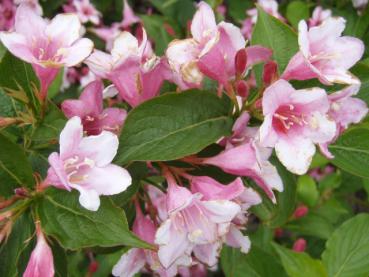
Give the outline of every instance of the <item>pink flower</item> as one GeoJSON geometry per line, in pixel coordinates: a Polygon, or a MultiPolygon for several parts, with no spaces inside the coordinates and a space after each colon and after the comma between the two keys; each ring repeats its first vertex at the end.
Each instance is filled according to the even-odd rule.
{"type": "Polygon", "coordinates": [[[0,6],[0,31],[8,31],[12,29],[14,24],[16,8],[12,0],[2,0],[0,6]]]}
{"type": "MultiPolygon", "coordinates": [[[[155,251],[137,248],[133,248],[124,254],[113,268],[112,273],[115,276],[127,277],[131,277],[142,270],[147,266],[152,271],[158,274],[162,277],[173,277],[177,275],[177,267],[174,265],[166,269],[160,264],[157,253],[155,251]]],[[[133,231],[138,237],[147,242],[153,244],[154,242],[156,230],[157,229],[153,221],[149,217],[148,215],[143,215],[141,210],[136,203],[136,217],[133,226],[133,231]]]]}
{"type": "MultiPolygon", "coordinates": [[[[265,12],[277,18],[282,21],[286,21],[278,11],[278,2],[274,0],[258,0],[257,3],[265,12]]],[[[254,8],[246,11],[246,14],[251,17],[252,23],[255,24],[256,24],[257,20],[257,10],[258,9],[254,8]]]]}
{"type": "Polygon", "coordinates": [[[101,13],[91,4],[89,0],[73,0],[72,4],[75,8],[77,14],[81,22],[84,23],[90,22],[96,25],[98,25],[100,22],[101,13]]]}
{"type": "Polygon", "coordinates": [[[189,265],[191,260],[191,251],[195,250],[195,256],[199,259],[205,258],[207,262],[212,263],[221,245],[220,239],[228,230],[232,220],[241,210],[239,205],[231,201],[225,200],[202,200],[202,195],[198,193],[191,193],[188,189],[178,186],[172,176],[167,176],[168,184],[167,205],[168,215],[168,219],[164,221],[156,232],[155,243],[159,245],[158,255],[161,263],[166,268],[170,267],[173,263],[179,264],[189,265]]]}
{"type": "Polygon", "coordinates": [[[47,96],[47,89],[58,73],[60,68],[64,66],[70,67],[80,63],[91,53],[93,46],[92,41],[86,38],[80,39],[80,31],[81,25],[76,15],[70,14],[59,14],[52,19],[49,23],[34,12],[31,6],[27,4],[21,4],[17,10],[15,22],[15,32],[1,32],[0,37],[1,41],[12,54],[25,61],[31,63],[37,75],[41,82],[41,89],[40,96],[42,100],[47,96]]]}
{"type": "Polygon", "coordinates": [[[321,6],[317,6],[314,10],[312,16],[309,20],[308,22],[310,28],[319,25],[327,19],[332,17],[332,11],[328,9],[326,9],[324,10],[321,6]]]}
{"type": "Polygon", "coordinates": [[[164,63],[153,54],[150,44],[147,39],[146,32],[143,30],[143,38],[140,44],[136,38],[128,32],[123,32],[116,38],[110,55],[96,49],[91,56],[86,61],[90,69],[99,77],[111,80],[118,90],[122,98],[132,106],[136,106],[141,103],[156,96],[157,95],[164,80],[167,76],[167,71],[164,63]]]}
{"type": "Polygon", "coordinates": [[[54,265],[52,252],[43,234],[39,223],[36,224],[37,242],[36,246],[32,252],[28,263],[25,271],[23,277],[54,277],[54,265]]]}
{"type": "MultiPolygon", "coordinates": [[[[242,253],[248,253],[251,244],[249,238],[241,233],[240,229],[244,229],[244,226],[247,222],[247,214],[250,207],[261,203],[261,198],[253,189],[245,187],[241,178],[239,178],[227,185],[223,185],[211,178],[206,176],[195,177],[195,176],[190,179],[191,183],[191,189],[192,193],[200,193],[203,197],[202,199],[207,201],[216,200],[223,200],[232,201],[237,204],[240,205],[241,209],[237,216],[233,219],[228,231],[224,234],[226,243],[231,246],[236,248],[240,248],[242,253]]],[[[209,255],[201,255],[205,250],[209,250],[211,249],[208,244],[205,248],[202,246],[196,246],[194,249],[195,256],[201,261],[206,263],[211,266],[215,264],[217,260],[217,251],[212,251],[213,254],[209,255]],[[208,260],[209,258],[214,261],[212,263],[208,260]]],[[[217,250],[215,246],[215,250],[217,250]]]]}
{"type": "Polygon", "coordinates": [[[351,96],[356,95],[360,88],[360,85],[352,85],[342,90],[331,94],[328,97],[330,104],[329,117],[335,121],[337,127],[336,136],[329,142],[320,144],[320,149],[325,156],[329,158],[335,157],[329,152],[328,147],[329,143],[335,141],[340,134],[349,127],[349,125],[354,123],[358,123],[366,116],[368,112],[368,108],[366,104],[363,100],[356,98],[351,96]]]}
{"type": "Polygon", "coordinates": [[[333,83],[354,84],[359,84],[359,80],[348,72],[348,69],[352,67],[362,57],[364,50],[364,45],[362,41],[356,38],[347,36],[341,36],[345,26],[345,20],[342,18],[327,18],[321,25],[308,29],[306,22],[302,20],[299,24],[299,42],[300,50],[290,61],[282,76],[283,79],[288,80],[294,79],[297,80],[305,80],[314,78],[318,78],[323,84],[330,85],[333,83]]]}
{"type": "Polygon", "coordinates": [[[118,144],[118,139],[116,135],[110,132],[102,131],[100,135],[95,136],[83,137],[83,128],[80,117],[72,117],[67,123],[60,135],[60,154],[53,152],[48,158],[50,166],[45,182],[59,188],[68,190],[77,189],[80,193],[79,201],[82,206],[92,211],[96,211],[99,207],[100,203],[99,195],[112,195],[117,194],[125,190],[131,183],[131,178],[128,172],[124,169],[111,163],[117,152],[118,144]]]}
{"type": "Polygon", "coordinates": [[[313,143],[324,143],[329,141],[335,136],[336,128],[336,124],[332,121],[328,119],[329,101],[326,92],[322,89],[318,88],[314,88],[306,90],[295,90],[286,80],[278,80],[265,90],[262,102],[264,121],[261,126],[259,134],[261,145],[265,147],[275,147],[277,157],[288,170],[296,174],[304,174],[308,169],[316,149],[313,143]]]}
{"type": "Polygon", "coordinates": [[[87,86],[82,93],[79,100],[65,100],[62,104],[62,109],[67,118],[71,118],[77,116],[81,118],[84,131],[89,135],[99,135],[103,130],[112,132],[118,134],[120,129],[122,126],[126,116],[126,111],[118,108],[109,108],[103,109],[103,85],[101,81],[94,81],[87,86]]]}
{"type": "Polygon", "coordinates": [[[191,26],[191,33],[193,38],[182,40],[175,40],[169,44],[166,54],[170,66],[175,76],[174,80],[182,89],[190,87],[200,86],[204,74],[217,81],[223,84],[228,82],[228,78],[235,75],[234,61],[237,51],[245,47],[246,43],[241,33],[239,28],[229,23],[222,22],[216,25],[215,16],[210,6],[204,2],[198,3],[198,10],[194,16],[191,26]]]}

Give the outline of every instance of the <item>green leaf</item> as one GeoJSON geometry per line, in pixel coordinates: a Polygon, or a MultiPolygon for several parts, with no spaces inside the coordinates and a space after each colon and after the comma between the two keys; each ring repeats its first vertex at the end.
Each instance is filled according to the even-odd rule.
{"type": "Polygon", "coordinates": [[[0,143],[1,147],[0,156],[0,194],[6,197],[14,194],[14,189],[21,186],[30,187],[34,186],[34,181],[32,169],[30,163],[29,163],[25,154],[20,146],[11,141],[6,137],[0,133],[0,143]]]}
{"type": "Polygon", "coordinates": [[[49,235],[55,238],[65,248],[74,250],[82,248],[99,246],[104,247],[121,246],[125,245],[135,247],[150,247],[150,245],[142,241],[129,231],[125,215],[123,210],[117,207],[107,198],[101,198],[101,204],[97,212],[92,212],[81,207],[78,201],[78,193],[75,191],[70,192],[51,188],[37,201],[36,210],[41,222],[44,231],[49,235]]]}
{"type": "Polygon", "coordinates": [[[262,45],[269,48],[273,50],[273,57],[276,61],[278,65],[279,73],[283,72],[291,58],[298,52],[299,46],[298,48],[297,36],[295,32],[288,26],[276,18],[272,16],[265,12],[262,8],[258,7],[258,18],[252,36],[252,45],[262,45]]]}
{"type": "Polygon", "coordinates": [[[54,80],[51,84],[48,89],[48,98],[51,99],[57,95],[60,91],[61,87],[63,83],[64,69],[62,68],[59,72],[54,80]]]}
{"type": "Polygon", "coordinates": [[[31,65],[24,62],[18,59],[8,52],[7,52],[2,59],[0,63],[0,72],[4,73],[0,75],[0,87],[8,92],[12,92],[16,91],[22,94],[24,93],[23,102],[30,104],[34,110],[36,115],[37,115],[40,107],[40,103],[36,96],[34,92],[35,88],[39,88],[39,83],[38,79],[33,70],[31,65]]]}
{"type": "Polygon", "coordinates": [[[254,277],[274,276],[283,277],[287,276],[277,258],[260,248],[256,246],[252,245],[250,252],[246,256],[246,254],[241,253],[239,249],[224,246],[221,253],[221,263],[222,269],[226,277],[241,277],[245,276],[250,277],[254,277]],[[264,266],[267,264],[269,266],[264,266]]]}
{"type": "Polygon", "coordinates": [[[292,25],[293,27],[297,28],[298,24],[301,20],[305,20],[309,18],[309,6],[306,1],[293,1],[289,3],[287,7],[286,16],[288,20],[292,25]]]}
{"type": "Polygon", "coordinates": [[[282,179],[284,186],[284,191],[280,193],[279,192],[275,192],[277,200],[277,204],[273,204],[268,198],[264,198],[262,203],[252,208],[252,211],[270,228],[275,228],[281,226],[288,221],[295,209],[296,203],[296,180],[295,176],[285,169],[285,168],[277,159],[273,158],[272,160],[273,164],[277,167],[278,172],[282,179]]]}
{"type": "Polygon", "coordinates": [[[180,94],[174,93],[167,94],[148,101],[133,109],[128,115],[123,128],[119,146],[118,154],[116,159],[118,163],[125,163],[131,161],[159,161],[172,160],[196,153],[217,140],[221,137],[231,133],[232,120],[228,115],[230,108],[230,102],[219,99],[216,95],[209,92],[193,90],[184,92],[180,94]]]}
{"type": "Polygon", "coordinates": [[[32,137],[32,141],[34,145],[55,143],[59,140],[59,136],[67,121],[64,115],[60,109],[54,104],[50,101],[48,108],[47,114],[40,123],[40,124],[35,130],[32,137]]]}
{"type": "Polygon", "coordinates": [[[246,18],[246,10],[252,8],[254,8],[254,5],[252,1],[228,0],[230,1],[227,1],[228,5],[227,9],[229,14],[236,22],[240,22],[246,18]]]}
{"type": "Polygon", "coordinates": [[[0,249],[0,276],[5,277],[12,277],[21,276],[24,271],[33,247],[33,244],[31,239],[34,233],[34,225],[30,213],[26,212],[17,219],[14,224],[12,228],[12,232],[9,237],[7,241],[1,244],[0,249]]]}
{"type": "Polygon", "coordinates": [[[312,258],[306,253],[298,253],[281,246],[277,244],[273,243],[274,248],[280,257],[283,265],[285,269],[290,277],[307,277],[305,276],[314,277],[324,277],[328,276],[326,271],[321,261],[312,258]]]}
{"type": "Polygon", "coordinates": [[[333,232],[334,228],[331,222],[330,222],[324,217],[315,212],[311,211],[305,216],[290,222],[284,227],[291,231],[298,233],[298,234],[312,236],[323,239],[328,239],[333,232]]]}
{"type": "Polygon", "coordinates": [[[369,225],[369,214],[360,214],[342,224],[333,234],[326,243],[326,250],[324,251],[322,256],[323,262],[327,268],[329,276],[340,277],[366,277],[369,273],[369,225]]]}
{"type": "Polygon", "coordinates": [[[319,198],[319,193],[315,182],[313,178],[308,175],[299,176],[297,180],[297,194],[300,200],[304,203],[310,207],[311,207],[315,206],[319,198]]]}
{"type": "Polygon", "coordinates": [[[348,129],[344,134],[343,133],[335,143],[329,146],[330,150],[335,157],[332,161],[332,163],[346,171],[352,174],[362,177],[369,178],[369,126],[362,125],[348,129]]]}

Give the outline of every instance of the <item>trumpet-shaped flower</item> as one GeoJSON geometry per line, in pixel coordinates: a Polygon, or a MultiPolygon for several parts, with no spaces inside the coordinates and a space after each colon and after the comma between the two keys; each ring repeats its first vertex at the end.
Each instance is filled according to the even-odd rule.
{"type": "Polygon", "coordinates": [[[183,40],[174,40],[168,47],[166,54],[170,67],[177,78],[175,80],[180,87],[184,88],[198,86],[201,84],[204,74],[218,81],[223,84],[227,82],[229,77],[235,76],[234,60],[237,51],[245,47],[246,43],[241,33],[239,28],[229,23],[222,22],[216,25],[215,16],[210,6],[204,2],[198,3],[198,10],[194,16],[191,26],[191,30],[192,38],[183,40]]]}
{"type": "Polygon", "coordinates": [[[83,61],[91,52],[93,48],[93,44],[91,40],[84,38],[80,39],[80,33],[81,25],[77,16],[73,14],[57,14],[49,23],[36,13],[29,4],[25,3],[19,6],[16,13],[15,24],[15,32],[0,32],[0,39],[6,48],[15,56],[29,63],[31,63],[41,83],[41,89],[40,96],[43,100],[46,96],[48,87],[55,78],[60,68],[66,66],[68,67],[76,65],[83,61]]]}
{"type": "Polygon", "coordinates": [[[60,153],[53,152],[48,158],[50,166],[45,182],[59,188],[68,190],[77,189],[80,193],[79,201],[82,206],[90,210],[95,211],[99,208],[100,202],[99,195],[112,195],[117,194],[125,190],[131,183],[131,178],[127,170],[111,163],[117,152],[118,144],[118,139],[116,135],[110,132],[102,131],[100,135],[95,136],[83,137],[83,126],[79,117],[73,117],[67,123],[60,135],[60,153]]]}
{"type": "MultiPolygon", "coordinates": [[[[206,253],[210,252],[214,253],[214,249],[213,244],[218,244],[222,237],[228,230],[231,222],[241,209],[239,205],[231,201],[225,200],[214,200],[204,201],[200,193],[192,193],[186,188],[178,186],[172,176],[167,177],[168,183],[167,205],[168,215],[168,219],[164,221],[156,232],[155,243],[159,245],[158,256],[162,265],[167,268],[176,262],[178,264],[185,261],[191,260],[190,256],[193,249],[198,246],[210,247],[206,253]]],[[[199,248],[196,252],[201,250],[199,248]]]]}
{"type": "MultiPolygon", "coordinates": [[[[178,266],[174,265],[166,269],[159,263],[158,255],[155,251],[136,248],[133,248],[124,254],[113,268],[112,273],[114,276],[127,277],[131,277],[142,270],[146,266],[161,277],[173,277],[177,275],[177,267],[178,266]]],[[[154,243],[155,235],[157,228],[154,223],[149,217],[148,215],[144,216],[137,204],[136,209],[136,217],[133,226],[133,231],[138,237],[147,242],[152,244],[154,243]]]]}
{"type": "Polygon", "coordinates": [[[329,85],[333,83],[354,84],[359,84],[359,80],[348,72],[348,69],[352,67],[362,56],[364,52],[364,45],[361,40],[353,37],[345,36],[341,36],[345,26],[345,20],[342,18],[327,18],[321,25],[308,29],[306,22],[302,20],[299,24],[299,35],[298,39],[300,50],[290,61],[282,76],[283,79],[288,80],[294,79],[297,80],[305,80],[314,78],[318,78],[323,84],[329,85]]]}
{"type": "Polygon", "coordinates": [[[261,126],[259,134],[261,145],[265,147],[275,147],[277,156],[284,166],[290,171],[296,174],[303,174],[307,171],[316,150],[314,144],[329,142],[335,136],[336,130],[336,123],[328,118],[328,112],[330,107],[328,97],[325,91],[319,88],[314,88],[307,90],[295,90],[286,80],[279,80],[266,89],[262,101],[262,105],[264,117],[264,121],[261,126]]]}
{"type": "Polygon", "coordinates": [[[109,108],[103,109],[103,85],[101,81],[93,81],[85,88],[81,95],[79,100],[65,100],[62,104],[62,110],[69,119],[75,116],[81,117],[84,131],[89,135],[99,135],[103,130],[110,131],[117,134],[122,126],[127,114],[125,110],[117,108],[109,108]]]}
{"type": "Polygon", "coordinates": [[[91,56],[86,61],[89,67],[97,76],[111,80],[118,90],[121,97],[132,106],[136,106],[144,101],[154,97],[158,94],[160,88],[164,80],[167,76],[167,71],[164,63],[153,54],[149,41],[147,39],[146,33],[143,29],[143,38],[140,44],[134,36],[128,32],[123,32],[116,38],[110,55],[96,49],[91,56]]]}
{"type": "Polygon", "coordinates": [[[32,252],[28,263],[25,271],[22,277],[41,277],[39,276],[48,277],[54,277],[54,266],[53,257],[51,249],[46,240],[43,234],[39,223],[37,223],[36,226],[37,242],[36,246],[32,252]]]}

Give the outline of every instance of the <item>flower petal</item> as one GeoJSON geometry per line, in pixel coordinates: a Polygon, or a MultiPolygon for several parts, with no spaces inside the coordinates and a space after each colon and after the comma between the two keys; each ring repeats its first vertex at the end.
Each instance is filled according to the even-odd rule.
{"type": "Polygon", "coordinates": [[[53,40],[59,41],[62,43],[61,47],[67,47],[72,45],[72,43],[76,41],[80,36],[81,24],[76,14],[57,14],[51,21],[44,31],[46,35],[53,40]]]}
{"type": "Polygon", "coordinates": [[[68,67],[74,66],[80,63],[86,59],[91,53],[93,49],[94,46],[92,41],[91,40],[86,38],[82,38],[82,39],[77,40],[73,45],[67,48],[59,48],[58,53],[62,54],[63,57],[60,62],[65,64],[68,67]]]}
{"type": "Polygon", "coordinates": [[[76,116],[69,119],[64,128],[60,134],[59,145],[60,143],[60,153],[61,159],[68,158],[69,155],[75,152],[75,151],[82,139],[83,133],[83,127],[81,123],[81,119],[76,116]]]}

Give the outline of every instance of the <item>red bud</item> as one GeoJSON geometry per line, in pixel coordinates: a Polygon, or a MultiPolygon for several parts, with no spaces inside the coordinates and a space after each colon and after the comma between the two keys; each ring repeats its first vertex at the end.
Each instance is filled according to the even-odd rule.
{"type": "Polygon", "coordinates": [[[279,78],[278,77],[277,68],[277,64],[273,61],[268,61],[264,66],[263,77],[263,81],[265,86],[269,86],[274,81],[279,78]]]}
{"type": "Polygon", "coordinates": [[[307,244],[305,239],[301,238],[297,240],[296,240],[293,246],[293,250],[296,252],[304,252],[306,248],[306,244],[307,244]]]}
{"type": "Polygon", "coordinates": [[[238,95],[244,98],[247,98],[249,94],[249,88],[247,82],[243,80],[238,80],[236,83],[236,90],[238,95]]]}
{"type": "Polygon", "coordinates": [[[294,217],[296,218],[300,218],[305,216],[308,212],[309,211],[308,207],[304,205],[299,205],[301,206],[297,207],[294,213],[294,217]]]}
{"type": "Polygon", "coordinates": [[[274,236],[277,238],[281,238],[283,235],[283,229],[281,228],[276,228],[274,231],[274,236]]]}
{"type": "Polygon", "coordinates": [[[238,51],[235,57],[235,66],[236,74],[239,75],[243,75],[244,71],[245,72],[247,64],[247,56],[246,49],[244,48],[238,51]]]}
{"type": "Polygon", "coordinates": [[[98,270],[99,266],[98,262],[95,260],[93,261],[89,264],[89,268],[88,271],[92,273],[94,273],[98,270]]]}

